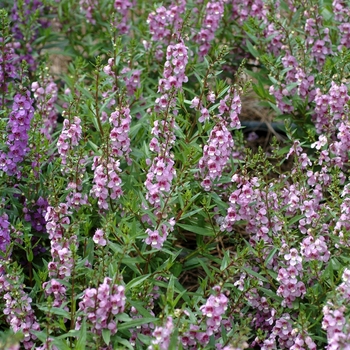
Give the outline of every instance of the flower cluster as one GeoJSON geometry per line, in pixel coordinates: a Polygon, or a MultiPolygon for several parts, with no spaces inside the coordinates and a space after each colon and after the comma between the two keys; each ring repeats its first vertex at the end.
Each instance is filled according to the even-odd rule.
{"type": "Polygon", "coordinates": [[[117,320],[114,319],[114,316],[123,312],[125,307],[125,286],[114,284],[111,278],[105,277],[103,283],[97,288],[89,288],[84,291],[81,302],[79,304],[79,308],[78,312],[83,316],[78,317],[76,325],[76,329],[80,329],[82,317],[85,316],[91,328],[92,332],[101,336],[103,329],[110,330],[111,334],[115,334],[117,331],[117,320]]]}
{"type": "Polygon", "coordinates": [[[112,200],[119,198],[123,193],[121,186],[122,182],[118,174],[122,171],[119,167],[120,161],[111,156],[106,159],[100,156],[96,156],[93,163],[92,170],[94,170],[94,177],[93,182],[94,184],[91,190],[91,194],[93,197],[98,199],[98,205],[101,210],[106,210],[109,208],[107,200],[109,198],[112,200]]]}
{"type": "Polygon", "coordinates": [[[95,243],[96,244],[103,247],[104,246],[106,246],[107,242],[105,232],[101,229],[97,229],[93,237],[93,240],[95,243]]]}
{"type": "MultiPolygon", "coordinates": [[[[320,33],[317,29],[322,25],[321,21],[322,21],[320,16],[315,19],[310,17],[306,22],[305,29],[305,33],[308,35],[306,40],[307,44],[311,46],[311,54],[316,61],[319,67],[322,67],[324,63],[327,56],[333,54],[332,45],[329,34],[329,29],[324,27],[323,31],[323,35],[324,34],[322,38],[319,37],[320,33]]],[[[310,15],[307,13],[305,14],[308,16],[310,15]]]]}
{"type": "Polygon", "coordinates": [[[345,312],[346,313],[348,311],[346,305],[348,305],[350,298],[350,271],[347,267],[342,274],[342,283],[337,288],[333,299],[329,300],[323,308],[323,316],[322,327],[327,333],[328,346],[325,348],[329,350],[342,349],[347,349],[350,345],[350,329],[345,312]]]}
{"type": "Polygon", "coordinates": [[[237,174],[232,176],[231,181],[237,184],[237,189],[232,192],[229,197],[230,206],[227,211],[227,214],[221,224],[221,230],[229,232],[233,231],[233,225],[238,221],[243,220],[247,220],[248,224],[246,229],[250,234],[250,242],[254,247],[257,241],[263,240],[270,243],[271,239],[267,234],[270,228],[276,233],[279,231],[281,224],[279,219],[275,216],[269,216],[268,209],[277,209],[276,194],[271,189],[268,194],[259,189],[260,184],[257,177],[253,177],[249,179],[237,174]],[[255,203],[255,208],[251,207],[251,203],[255,203]],[[262,199],[267,198],[267,203],[262,199]]]}
{"type": "Polygon", "coordinates": [[[10,224],[8,220],[8,216],[6,213],[2,213],[4,214],[0,215],[0,249],[2,252],[6,252],[7,248],[7,247],[10,243],[10,224]]]}
{"type": "Polygon", "coordinates": [[[129,11],[132,7],[132,2],[129,0],[114,0],[114,7],[116,11],[117,14],[116,19],[116,24],[115,22],[116,27],[119,31],[120,34],[125,34],[127,33],[129,28],[128,23],[127,25],[129,19],[128,17],[128,13],[129,11]]]}
{"type": "Polygon", "coordinates": [[[68,184],[66,189],[70,191],[66,197],[66,202],[68,207],[77,210],[83,205],[89,205],[88,196],[86,193],[82,193],[83,188],[82,183],[84,174],[86,170],[86,159],[79,159],[75,165],[75,175],[74,173],[71,180],[68,184]],[[79,174],[79,176],[76,175],[79,174]]]}
{"type": "Polygon", "coordinates": [[[168,317],[164,326],[157,326],[152,333],[152,335],[155,339],[152,340],[152,345],[148,346],[148,350],[160,349],[161,350],[169,350],[170,338],[174,327],[172,317],[168,317]],[[158,347],[154,347],[154,345],[158,345],[158,347]]]}
{"type": "Polygon", "coordinates": [[[111,113],[109,120],[113,127],[110,132],[111,152],[112,155],[121,159],[123,158],[127,160],[128,165],[131,165],[131,160],[129,156],[131,151],[130,146],[130,142],[129,133],[131,121],[130,109],[127,107],[123,107],[111,113]]]}
{"type": "Polygon", "coordinates": [[[293,96],[298,95],[303,99],[308,98],[309,103],[314,100],[316,93],[315,89],[313,88],[314,84],[314,76],[307,73],[305,69],[299,65],[296,58],[287,50],[282,59],[283,66],[287,71],[285,75],[284,82],[278,86],[270,86],[269,93],[275,97],[278,108],[285,113],[291,113],[294,109],[292,102],[293,96]]]}
{"type": "Polygon", "coordinates": [[[283,47],[283,42],[285,38],[284,34],[281,30],[277,29],[274,23],[269,23],[266,28],[264,32],[266,38],[269,39],[268,48],[268,50],[274,54],[277,58],[279,56],[281,51],[283,47]]]}
{"type": "Polygon", "coordinates": [[[21,93],[17,93],[14,98],[12,110],[9,116],[7,127],[8,132],[6,145],[8,146],[8,152],[0,151],[0,169],[7,173],[9,175],[17,175],[17,177],[21,177],[20,169],[17,165],[22,162],[29,151],[28,142],[28,133],[30,129],[30,124],[34,114],[33,101],[30,97],[30,91],[25,90],[21,93]]]}
{"type": "Polygon", "coordinates": [[[203,151],[203,155],[199,162],[199,167],[201,174],[204,178],[201,184],[204,189],[208,192],[212,187],[212,182],[217,179],[221,177],[224,169],[227,164],[229,159],[232,154],[234,144],[232,136],[230,132],[226,127],[226,123],[221,117],[216,125],[211,132],[209,137],[208,144],[204,146],[203,151]]]}
{"type": "Polygon", "coordinates": [[[200,31],[197,36],[196,41],[200,44],[199,51],[199,56],[202,57],[206,56],[208,54],[210,47],[210,43],[215,37],[215,33],[219,27],[221,18],[223,17],[224,11],[224,0],[220,0],[218,1],[209,1],[206,6],[206,11],[205,16],[203,20],[202,27],[200,31]]]}
{"type": "Polygon", "coordinates": [[[47,296],[52,294],[54,299],[53,306],[57,307],[61,307],[66,297],[66,287],[60,282],[71,275],[72,268],[74,263],[71,248],[72,245],[78,247],[77,236],[73,235],[70,237],[65,237],[64,233],[65,233],[64,225],[70,224],[70,220],[68,216],[70,213],[67,204],[62,203],[57,207],[48,207],[45,217],[46,223],[46,229],[49,235],[51,246],[51,252],[52,260],[48,265],[49,277],[51,278],[49,282],[43,282],[43,288],[47,296]]]}
{"type": "MultiPolygon", "coordinates": [[[[24,337],[22,341],[24,349],[32,349],[36,338],[32,331],[40,331],[40,326],[38,324],[31,305],[32,300],[24,290],[25,286],[21,283],[18,275],[14,275],[12,271],[11,275],[3,273],[0,276],[0,294],[3,298],[5,304],[4,306],[3,313],[13,332],[22,332],[24,337]]],[[[0,270],[6,270],[5,265],[0,264],[0,270]]]]}
{"type": "Polygon", "coordinates": [[[347,19],[347,18],[350,14],[350,11],[346,4],[343,0],[333,0],[332,4],[334,16],[334,20],[342,22],[347,19]]]}
{"type": "Polygon", "coordinates": [[[146,244],[151,245],[153,248],[160,249],[162,248],[163,244],[166,240],[169,232],[171,232],[174,230],[175,220],[176,219],[172,218],[165,223],[160,224],[158,228],[153,230],[152,230],[148,228],[147,227],[146,232],[148,236],[145,240],[146,244]]]}
{"type": "MultiPolygon", "coordinates": [[[[13,3],[13,7],[11,13],[11,18],[13,22],[12,29],[15,39],[21,41],[21,46],[24,53],[19,56],[19,62],[25,61],[28,64],[31,71],[34,72],[37,66],[37,63],[35,58],[35,54],[33,50],[33,43],[37,38],[39,33],[38,28],[33,25],[36,21],[32,21],[33,17],[38,17],[43,14],[44,7],[41,0],[29,0],[21,1],[15,0],[13,3]]],[[[41,28],[47,28],[49,25],[49,21],[41,16],[37,20],[41,28]]]]}
{"type": "Polygon", "coordinates": [[[46,232],[46,227],[45,229],[46,222],[45,217],[48,205],[48,201],[45,199],[41,197],[39,197],[35,204],[30,207],[29,208],[29,203],[25,202],[23,210],[24,215],[24,219],[28,222],[31,222],[33,229],[38,232],[46,232]]]}
{"type": "Polygon", "coordinates": [[[149,25],[149,30],[152,35],[152,40],[158,43],[163,41],[166,42],[170,38],[172,34],[178,33],[181,27],[183,20],[180,14],[184,13],[186,4],[186,0],[176,0],[168,9],[163,6],[158,7],[155,11],[149,14],[147,21],[149,25]]]}
{"type": "Polygon", "coordinates": [[[254,17],[260,20],[266,19],[267,10],[265,5],[263,1],[261,0],[249,0],[241,2],[237,2],[233,0],[232,3],[232,15],[233,19],[237,20],[240,24],[242,24],[250,17],[254,17]]]}
{"type": "Polygon", "coordinates": [[[81,121],[79,117],[75,116],[73,122],[72,122],[67,119],[64,120],[62,130],[57,142],[58,152],[61,158],[62,170],[64,172],[68,172],[69,168],[67,162],[67,158],[69,153],[72,149],[73,146],[77,146],[82,135],[81,121]]]}
{"type": "Polygon", "coordinates": [[[128,67],[124,67],[121,71],[121,77],[123,80],[125,84],[128,94],[128,95],[133,96],[138,88],[141,86],[140,81],[141,71],[137,69],[132,70],[128,67]]]}
{"type": "Polygon", "coordinates": [[[346,234],[347,231],[350,230],[350,223],[348,219],[348,216],[350,212],[350,184],[347,184],[344,188],[341,195],[343,199],[340,209],[340,216],[336,223],[333,233],[341,238],[339,243],[348,247],[350,246],[350,242],[346,234]]]}
{"type": "Polygon", "coordinates": [[[281,316],[276,322],[272,332],[268,338],[263,342],[262,350],[271,350],[276,349],[276,344],[277,338],[279,343],[279,347],[282,349],[290,349],[294,344],[295,336],[293,336],[293,331],[291,323],[291,319],[290,315],[286,313],[281,316]]]}
{"type": "Polygon", "coordinates": [[[32,83],[31,89],[34,94],[34,98],[36,99],[36,110],[40,115],[42,122],[41,132],[45,135],[48,140],[51,140],[51,135],[53,131],[57,125],[57,110],[55,106],[57,99],[58,89],[57,85],[52,78],[45,78],[41,83],[37,82],[32,83]]]}
{"type": "Polygon", "coordinates": [[[303,273],[302,260],[298,252],[294,247],[286,254],[284,254],[284,258],[286,262],[287,266],[286,268],[282,267],[279,269],[277,279],[281,283],[276,294],[283,297],[282,305],[287,307],[292,308],[292,304],[294,300],[298,297],[302,297],[306,292],[306,288],[304,282],[298,280],[297,276],[302,277],[303,273]]]}
{"type": "Polygon", "coordinates": [[[92,24],[96,24],[96,20],[94,18],[94,13],[98,7],[98,3],[99,4],[97,0],[79,0],[80,10],[82,12],[85,14],[87,22],[92,24]]]}
{"type": "Polygon", "coordinates": [[[166,53],[166,61],[164,65],[163,77],[159,81],[158,88],[158,92],[164,93],[161,97],[156,99],[156,104],[155,111],[165,110],[176,103],[173,99],[174,99],[173,94],[177,91],[181,90],[183,83],[187,83],[188,78],[185,74],[186,66],[188,62],[188,52],[187,48],[182,41],[178,43],[173,45],[168,45],[166,53]]]}
{"type": "Polygon", "coordinates": [[[328,94],[323,94],[319,88],[316,89],[315,104],[316,104],[314,112],[312,117],[316,127],[317,132],[320,133],[329,131],[334,132],[335,127],[339,126],[339,124],[345,112],[345,107],[350,98],[348,94],[347,88],[345,84],[338,85],[332,81],[328,94]]]}
{"type": "Polygon", "coordinates": [[[330,253],[327,246],[324,236],[320,236],[320,237],[315,239],[314,237],[310,236],[309,236],[304,239],[303,240],[301,244],[301,254],[304,258],[304,261],[317,260],[321,261],[326,262],[328,261],[330,257],[330,253]]]}
{"type": "MultiPolygon", "coordinates": [[[[170,116],[170,107],[175,107],[176,103],[175,96],[177,91],[181,90],[183,82],[187,82],[187,77],[185,74],[186,63],[188,62],[187,49],[183,42],[173,45],[169,45],[167,49],[167,60],[164,67],[163,78],[159,80],[158,91],[164,93],[161,97],[156,99],[155,111],[163,116],[163,120],[155,120],[151,133],[155,136],[150,140],[150,150],[158,154],[152,160],[148,160],[150,166],[145,184],[147,190],[146,199],[151,204],[154,209],[155,214],[159,220],[167,217],[165,210],[163,201],[171,191],[171,184],[176,172],[174,168],[174,161],[170,151],[175,141],[175,120],[174,116],[170,116]]],[[[155,230],[147,229],[148,237],[145,242],[160,250],[167,237],[168,232],[173,230],[176,221],[173,218],[159,225],[155,230]]],[[[177,111],[173,109],[172,114],[176,115],[177,111]]]]}
{"type": "MultiPolygon", "coordinates": [[[[241,111],[241,100],[239,95],[234,89],[230,89],[229,93],[221,100],[218,109],[219,113],[216,117],[217,123],[212,130],[209,137],[207,145],[204,146],[203,151],[203,156],[199,162],[199,167],[201,174],[204,178],[201,184],[203,188],[207,191],[211,189],[213,181],[221,178],[224,169],[233,153],[234,142],[231,133],[228,129],[228,125],[232,128],[240,128],[241,124],[238,116],[241,111]]],[[[195,97],[192,101],[192,106],[198,109],[201,109],[201,116],[198,121],[203,121],[209,118],[209,113],[207,108],[201,108],[201,104],[198,98],[195,97]]],[[[210,102],[213,102],[215,97],[209,94],[210,102]]]]}
{"type": "Polygon", "coordinates": [[[18,77],[18,58],[15,53],[15,49],[18,45],[10,42],[8,43],[4,43],[4,39],[0,37],[0,90],[2,94],[2,98],[0,98],[0,107],[2,107],[5,102],[5,94],[8,90],[9,81],[18,77]]]}
{"type": "MultiPolygon", "coordinates": [[[[228,305],[228,299],[222,291],[220,286],[213,286],[214,295],[209,296],[205,304],[200,307],[200,310],[204,317],[203,321],[205,320],[207,324],[190,324],[188,331],[184,332],[180,335],[180,340],[184,349],[192,349],[198,346],[204,347],[208,345],[209,341],[212,336],[217,337],[221,332],[223,326],[228,332],[231,327],[231,323],[230,319],[222,320],[228,305]]],[[[222,349],[222,344],[217,343],[216,346],[217,349],[222,349]]]]}
{"type": "Polygon", "coordinates": [[[207,300],[205,305],[201,306],[200,309],[202,313],[206,318],[206,324],[207,326],[206,333],[210,336],[220,330],[222,319],[222,317],[227,309],[228,299],[222,291],[220,286],[214,286],[213,289],[216,295],[211,295],[207,300]]]}

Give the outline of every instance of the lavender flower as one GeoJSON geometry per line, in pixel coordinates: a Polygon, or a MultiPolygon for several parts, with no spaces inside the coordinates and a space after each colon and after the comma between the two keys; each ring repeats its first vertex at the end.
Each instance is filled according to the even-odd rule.
{"type": "MultiPolygon", "coordinates": [[[[123,312],[125,307],[125,288],[121,285],[113,284],[112,279],[105,276],[103,283],[97,288],[87,288],[82,296],[82,300],[79,304],[79,308],[78,312],[86,317],[91,330],[94,334],[101,335],[104,329],[111,331],[111,335],[117,333],[117,321],[114,316],[123,312]]],[[[76,329],[80,329],[82,317],[78,317],[76,327],[76,329]]]]}
{"type": "Polygon", "coordinates": [[[26,155],[29,151],[28,144],[28,133],[30,129],[30,123],[34,114],[33,101],[30,97],[29,91],[25,90],[21,93],[17,93],[14,98],[12,110],[9,116],[9,120],[7,126],[8,133],[6,145],[8,146],[8,152],[0,151],[0,170],[2,170],[11,176],[14,175],[21,176],[19,163],[23,161],[26,155]]]}
{"type": "Polygon", "coordinates": [[[4,214],[0,215],[0,249],[2,252],[6,252],[7,248],[10,243],[10,224],[8,220],[8,216],[6,213],[2,213],[4,214]]]}

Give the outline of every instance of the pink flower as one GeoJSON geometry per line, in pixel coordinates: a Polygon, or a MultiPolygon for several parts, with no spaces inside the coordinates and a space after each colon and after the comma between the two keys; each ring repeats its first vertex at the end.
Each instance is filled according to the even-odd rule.
{"type": "Polygon", "coordinates": [[[93,241],[97,244],[101,246],[106,246],[107,242],[105,238],[105,235],[103,230],[101,229],[97,229],[93,237],[93,241]]]}

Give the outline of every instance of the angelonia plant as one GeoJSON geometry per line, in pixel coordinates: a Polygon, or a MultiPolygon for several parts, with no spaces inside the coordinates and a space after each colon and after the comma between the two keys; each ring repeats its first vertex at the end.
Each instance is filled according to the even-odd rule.
{"type": "Polygon", "coordinates": [[[247,349],[337,350],[350,349],[350,95],[348,89],[350,74],[350,5],[349,1],[255,0],[166,0],[162,2],[135,0],[3,0],[0,12],[0,297],[0,349],[75,350],[93,349],[190,349],[242,350],[247,349]],[[245,132],[252,104],[269,116],[270,128],[277,123],[284,137],[266,138],[264,147],[251,148],[251,141],[262,136],[245,132]]]}

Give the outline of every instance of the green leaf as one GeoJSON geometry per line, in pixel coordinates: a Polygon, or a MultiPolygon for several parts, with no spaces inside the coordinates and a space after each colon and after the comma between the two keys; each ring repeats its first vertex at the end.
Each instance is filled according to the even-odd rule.
{"type": "Polygon", "coordinates": [[[254,47],[251,43],[251,42],[247,40],[246,43],[248,51],[256,58],[260,56],[259,52],[254,47]]]}
{"type": "Polygon", "coordinates": [[[158,319],[154,317],[150,317],[148,318],[144,318],[132,319],[131,321],[121,324],[118,325],[118,330],[124,330],[139,326],[148,324],[149,323],[155,323],[158,319]]]}
{"type": "MultiPolygon", "coordinates": [[[[67,345],[64,341],[56,338],[54,338],[52,342],[53,342],[53,343],[58,349],[63,350],[71,350],[71,347],[67,345]]],[[[77,349],[76,347],[75,349],[77,349]]],[[[85,349],[85,346],[84,347],[85,349]]]]}
{"type": "Polygon", "coordinates": [[[273,248],[269,254],[265,262],[265,266],[266,264],[267,266],[272,259],[275,254],[279,249],[277,248],[273,248]]]}
{"type": "Polygon", "coordinates": [[[229,252],[227,249],[224,253],[224,256],[221,263],[220,270],[221,271],[225,270],[228,266],[231,260],[230,257],[229,252]]]}
{"type": "Polygon", "coordinates": [[[215,234],[213,231],[207,228],[195,226],[194,225],[182,224],[178,224],[176,225],[186,230],[187,231],[195,233],[199,235],[208,236],[214,236],[215,234]]]}
{"type": "Polygon", "coordinates": [[[172,304],[174,297],[174,277],[172,274],[169,280],[166,296],[168,303],[170,302],[172,304]]]}
{"type": "Polygon", "coordinates": [[[200,208],[196,209],[186,213],[187,214],[181,215],[180,219],[185,219],[185,218],[193,216],[199,212],[200,212],[204,209],[203,208],[200,208]]]}
{"type": "Polygon", "coordinates": [[[258,273],[247,267],[243,267],[241,268],[249,274],[255,277],[259,280],[266,282],[270,282],[267,279],[258,273]]]}
{"type": "Polygon", "coordinates": [[[106,345],[109,345],[110,342],[111,332],[109,329],[103,329],[102,332],[102,336],[104,341],[106,345]]]}
{"type": "Polygon", "coordinates": [[[272,290],[261,287],[256,287],[266,295],[280,303],[283,301],[283,298],[276,295],[277,294],[273,291],[272,290]]]}
{"type": "MultiPolygon", "coordinates": [[[[118,336],[114,336],[114,338],[117,342],[119,344],[123,344],[124,346],[123,350],[124,349],[129,349],[131,350],[135,349],[130,343],[129,341],[118,336]]],[[[113,347],[115,348],[113,349],[121,349],[119,348],[113,347]]],[[[114,341],[114,346],[116,345],[114,341]]]]}
{"type": "Polygon", "coordinates": [[[213,278],[212,273],[209,269],[208,266],[202,259],[198,258],[198,261],[201,266],[204,270],[207,276],[213,283],[214,280],[214,276],[213,278]]]}
{"type": "Polygon", "coordinates": [[[45,306],[43,306],[37,305],[37,306],[40,310],[45,312],[46,313],[51,313],[60,316],[62,316],[70,321],[71,317],[70,313],[62,308],[53,307],[49,308],[45,306]]]}
{"type": "Polygon", "coordinates": [[[99,147],[94,143],[90,140],[88,140],[88,144],[91,146],[92,150],[96,153],[98,153],[99,147]]]}
{"type": "Polygon", "coordinates": [[[78,338],[76,345],[75,350],[85,350],[87,334],[87,330],[86,321],[85,318],[82,322],[81,326],[79,331],[78,338]]]}
{"type": "Polygon", "coordinates": [[[170,269],[170,271],[175,277],[179,277],[182,271],[182,264],[179,262],[175,262],[170,269]]]}
{"type": "Polygon", "coordinates": [[[174,331],[171,336],[169,345],[168,349],[171,350],[177,350],[179,349],[178,344],[179,340],[178,333],[178,329],[177,326],[174,330],[174,331]]]}
{"type": "Polygon", "coordinates": [[[136,308],[136,309],[143,317],[148,318],[152,317],[152,316],[148,310],[143,307],[142,302],[139,302],[131,300],[129,301],[132,306],[136,308]]]}
{"type": "Polygon", "coordinates": [[[137,286],[150,277],[150,274],[146,274],[148,275],[143,275],[135,278],[129,282],[126,286],[126,291],[127,291],[137,286]]]}

